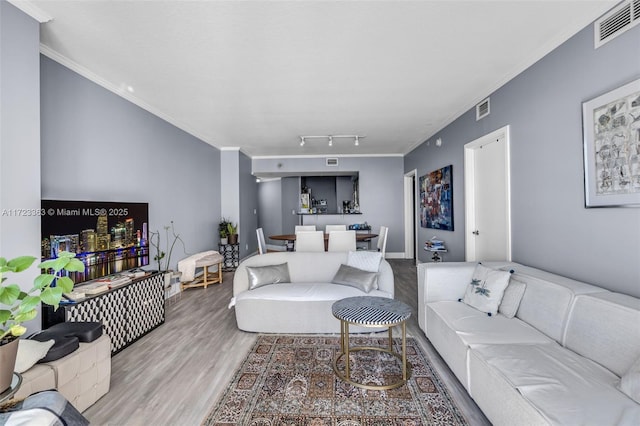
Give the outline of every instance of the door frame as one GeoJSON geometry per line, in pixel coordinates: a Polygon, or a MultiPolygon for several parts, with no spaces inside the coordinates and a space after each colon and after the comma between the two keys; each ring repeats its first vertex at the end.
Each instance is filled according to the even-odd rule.
{"type": "Polygon", "coordinates": [[[416,228],[417,212],[415,202],[417,194],[416,195],[415,181],[417,174],[417,168],[404,174],[404,259],[416,259],[416,264],[418,263],[417,248],[417,226],[416,228]]]}
{"type": "Polygon", "coordinates": [[[507,257],[506,261],[511,261],[512,255],[512,247],[511,240],[512,236],[511,227],[511,197],[510,136],[510,126],[507,125],[464,145],[465,203],[465,259],[468,261],[476,261],[475,245],[472,240],[473,236],[472,233],[476,226],[475,207],[476,209],[475,196],[475,151],[490,143],[497,142],[500,137],[504,137],[504,171],[506,179],[506,213],[507,257]]]}

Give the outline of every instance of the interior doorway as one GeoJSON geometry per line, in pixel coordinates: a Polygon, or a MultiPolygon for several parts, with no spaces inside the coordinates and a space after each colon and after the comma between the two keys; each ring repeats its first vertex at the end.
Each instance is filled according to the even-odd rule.
{"type": "Polygon", "coordinates": [[[416,205],[416,187],[415,185],[417,170],[415,169],[404,175],[404,228],[405,232],[404,241],[404,259],[415,259],[417,264],[416,223],[417,212],[416,205]]]}
{"type": "Polygon", "coordinates": [[[509,125],[495,131],[469,143],[464,146],[465,192],[465,255],[467,261],[495,261],[511,260],[510,179],[509,125]]]}

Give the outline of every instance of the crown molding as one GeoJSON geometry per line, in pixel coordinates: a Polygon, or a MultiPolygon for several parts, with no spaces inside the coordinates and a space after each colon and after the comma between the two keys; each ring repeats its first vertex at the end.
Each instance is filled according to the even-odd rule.
{"type": "Polygon", "coordinates": [[[40,23],[45,23],[52,20],[54,18],[40,8],[29,1],[21,0],[6,0],[11,4],[40,23]]]}

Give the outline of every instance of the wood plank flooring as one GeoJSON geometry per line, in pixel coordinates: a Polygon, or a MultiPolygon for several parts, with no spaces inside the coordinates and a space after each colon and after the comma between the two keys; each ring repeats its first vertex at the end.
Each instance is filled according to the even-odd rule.
{"type": "MultiPolygon", "coordinates": [[[[232,292],[233,272],[228,272],[223,275],[223,283],[204,288],[186,289],[179,300],[167,302],[166,322],[162,325],[113,357],[110,392],[83,413],[94,425],[200,425],[254,342],[257,334],[243,332],[237,329],[234,311],[227,308],[232,292]]],[[[390,260],[395,276],[396,298],[408,304],[414,313],[406,325],[408,334],[416,339],[448,387],[466,417],[472,425],[486,425],[490,424],[418,327],[416,268],[412,260],[390,260]]]]}

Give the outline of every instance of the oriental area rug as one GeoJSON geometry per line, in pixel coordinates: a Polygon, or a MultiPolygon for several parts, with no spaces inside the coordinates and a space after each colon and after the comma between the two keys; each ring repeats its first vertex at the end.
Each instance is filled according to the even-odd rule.
{"type": "MultiPolygon", "coordinates": [[[[340,340],[337,336],[282,335],[259,335],[256,342],[232,380],[203,423],[207,426],[238,425],[272,426],[281,425],[348,426],[371,425],[462,425],[468,424],[440,379],[413,338],[407,338],[407,358],[411,365],[411,376],[407,384],[393,390],[367,390],[347,384],[335,376],[332,365],[334,357],[340,354],[340,340]]],[[[365,350],[351,353],[351,378],[360,382],[378,384],[396,382],[401,376],[401,364],[397,358],[381,351],[365,350]]],[[[350,346],[389,347],[386,332],[384,337],[351,335],[350,346]]],[[[401,340],[394,338],[394,351],[400,351],[401,340]]],[[[337,366],[344,372],[344,361],[340,359],[337,366]]]]}

